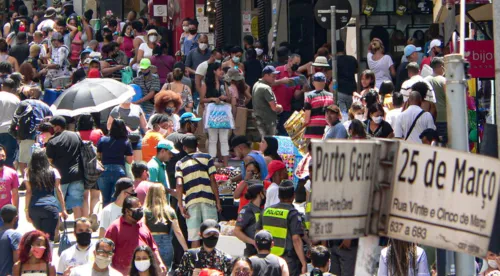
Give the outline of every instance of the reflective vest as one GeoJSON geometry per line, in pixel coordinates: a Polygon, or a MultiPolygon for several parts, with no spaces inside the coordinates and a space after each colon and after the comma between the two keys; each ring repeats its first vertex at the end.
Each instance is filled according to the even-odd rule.
{"type": "Polygon", "coordinates": [[[310,228],[310,217],[311,207],[311,203],[310,201],[306,203],[305,212],[305,227],[308,231],[310,228]]]}
{"type": "Polygon", "coordinates": [[[262,220],[263,229],[269,231],[273,237],[274,245],[271,249],[271,253],[275,255],[280,256],[284,255],[286,247],[286,242],[288,230],[287,227],[288,227],[287,218],[290,210],[279,208],[274,208],[270,207],[265,210],[263,215],[262,220]]]}

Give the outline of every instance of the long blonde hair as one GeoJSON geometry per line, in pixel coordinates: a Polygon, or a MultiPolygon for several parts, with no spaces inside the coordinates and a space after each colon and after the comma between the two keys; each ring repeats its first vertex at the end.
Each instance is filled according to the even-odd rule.
{"type": "Polygon", "coordinates": [[[153,183],[149,188],[146,196],[145,203],[145,208],[151,212],[154,219],[156,219],[155,223],[166,223],[168,219],[168,221],[172,221],[170,214],[174,212],[173,208],[171,208],[168,202],[167,198],[166,191],[163,185],[159,183],[153,183]]]}

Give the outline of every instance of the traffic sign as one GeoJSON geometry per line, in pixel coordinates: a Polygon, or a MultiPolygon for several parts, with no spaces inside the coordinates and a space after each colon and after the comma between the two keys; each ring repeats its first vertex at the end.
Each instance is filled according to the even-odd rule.
{"type": "Polygon", "coordinates": [[[390,206],[388,220],[385,228],[389,237],[478,256],[486,256],[498,202],[500,185],[500,160],[458,151],[409,143],[401,142],[396,155],[394,178],[391,188],[390,202],[385,202],[390,206]]]}
{"type": "Polygon", "coordinates": [[[311,222],[310,235],[316,240],[352,238],[366,236],[368,229],[368,221],[371,208],[371,199],[373,178],[376,161],[376,144],[372,141],[329,141],[313,140],[312,147],[313,160],[311,205],[311,222]]]}
{"type": "Polygon", "coordinates": [[[336,6],[336,29],[340,29],[346,26],[350,20],[352,16],[352,8],[350,2],[346,0],[318,0],[314,8],[314,13],[317,21],[320,26],[326,29],[331,29],[331,11],[330,13],[331,6],[336,6]]]}

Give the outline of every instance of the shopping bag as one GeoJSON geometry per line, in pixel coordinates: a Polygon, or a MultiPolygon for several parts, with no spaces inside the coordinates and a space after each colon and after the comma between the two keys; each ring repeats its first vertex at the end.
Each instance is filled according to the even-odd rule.
{"type": "Polygon", "coordinates": [[[58,254],[59,256],[61,255],[63,251],[72,246],[68,236],[66,224],[66,221],[64,221],[64,230],[60,238],[59,246],[58,250],[58,254]]]}
{"type": "Polygon", "coordinates": [[[205,128],[208,129],[210,128],[215,129],[234,129],[234,119],[232,113],[231,104],[219,104],[211,103],[207,105],[205,115],[206,113],[206,117],[205,128]]]}

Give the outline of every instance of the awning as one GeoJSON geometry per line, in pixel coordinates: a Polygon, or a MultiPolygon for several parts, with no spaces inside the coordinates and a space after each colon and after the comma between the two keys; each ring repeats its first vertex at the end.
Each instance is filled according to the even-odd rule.
{"type": "MultiPolygon", "coordinates": [[[[484,4],[480,5],[467,5],[466,9],[475,21],[488,21],[493,20],[493,8],[492,4],[484,4]]],[[[443,5],[442,1],[436,0],[434,4],[433,15],[433,23],[444,23],[448,15],[449,10],[443,5]]],[[[460,16],[456,14],[456,22],[460,24],[460,16]]],[[[471,22],[469,18],[466,15],[466,22],[471,22]]],[[[455,12],[459,12],[459,8],[457,8],[455,12]]]]}

